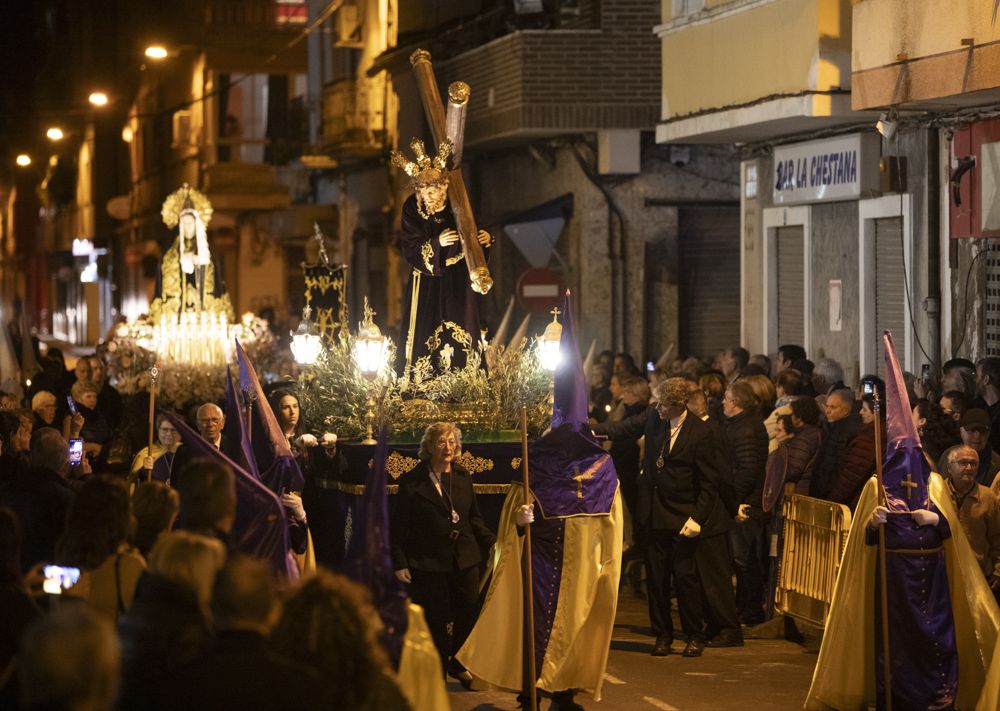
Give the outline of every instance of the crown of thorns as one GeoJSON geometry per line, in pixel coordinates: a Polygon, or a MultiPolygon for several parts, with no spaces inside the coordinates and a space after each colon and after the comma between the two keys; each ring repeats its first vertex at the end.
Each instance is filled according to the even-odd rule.
{"type": "Polygon", "coordinates": [[[412,139],[410,147],[415,157],[415,161],[410,161],[400,152],[394,150],[391,154],[391,164],[403,170],[411,179],[415,180],[425,171],[429,169],[435,169],[440,172],[446,172],[448,161],[452,153],[453,147],[451,141],[447,140],[441,142],[438,147],[437,155],[432,158],[426,153],[424,142],[418,139],[412,139]]]}

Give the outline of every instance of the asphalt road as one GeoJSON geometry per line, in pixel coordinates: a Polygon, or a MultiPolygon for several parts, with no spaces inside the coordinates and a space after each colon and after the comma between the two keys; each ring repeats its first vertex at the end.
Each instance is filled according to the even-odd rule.
{"type": "MultiPolygon", "coordinates": [[[[576,700],[587,709],[654,711],[757,711],[789,711],[801,709],[810,683],[816,657],[797,644],[777,639],[748,639],[744,648],[707,649],[701,658],[688,659],[676,654],[657,659],[649,655],[653,641],[648,628],[645,601],[622,589],[602,700],[596,703],[591,696],[578,695],[576,700]]],[[[457,682],[451,681],[448,686],[452,709],[456,711],[500,709],[517,709],[517,702],[512,694],[484,691],[464,691],[457,682]]],[[[544,699],[541,708],[548,709],[549,701],[544,699]]],[[[684,646],[675,642],[674,648],[679,650],[684,646]]]]}

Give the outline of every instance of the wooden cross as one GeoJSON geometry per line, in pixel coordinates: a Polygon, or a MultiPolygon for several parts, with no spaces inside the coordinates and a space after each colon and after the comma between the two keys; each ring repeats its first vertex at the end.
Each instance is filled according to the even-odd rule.
{"type": "Polygon", "coordinates": [[[901,486],[906,487],[907,490],[906,493],[908,503],[911,499],[912,490],[919,487],[918,482],[914,482],[910,473],[907,473],[907,477],[900,482],[901,486]]]}
{"type": "Polygon", "coordinates": [[[577,483],[577,499],[583,499],[583,481],[593,478],[594,472],[594,467],[590,467],[588,470],[581,474],[578,465],[574,465],[575,476],[573,478],[577,483]]]}

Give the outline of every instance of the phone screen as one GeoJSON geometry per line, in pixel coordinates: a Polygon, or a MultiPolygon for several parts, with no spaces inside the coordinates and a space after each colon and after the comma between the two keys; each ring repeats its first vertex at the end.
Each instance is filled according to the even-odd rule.
{"type": "Polygon", "coordinates": [[[872,394],[874,390],[873,382],[867,381],[863,383],[863,392],[866,394],[872,394]]]}
{"type": "Polygon", "coordinates": [[[79,438],[72,438],[69,443],[70,465],[80,464],[83,454],[83,440],[79,438]]]}
{"type": "Polygon", "coordinates": [[[72,395],[67,395],[67,400],[68,408],[71,414],[76,415],[77,413],[76,403],[73,399],[72,395]]]}
{"type": "Polygon", "coordinates": [[[42,587],[44,592],[49,594],[58,595],[71,588],[78,582],[80,575],[80,568],[51,565],[48,565],[43,568],[44,581],[42,587]]]}
{"type": "Polygon", "coordinates": [[[922,367],[921,377],[925,380],[929,379],[930,373],[930,364],[925,363],[922,367]]]}

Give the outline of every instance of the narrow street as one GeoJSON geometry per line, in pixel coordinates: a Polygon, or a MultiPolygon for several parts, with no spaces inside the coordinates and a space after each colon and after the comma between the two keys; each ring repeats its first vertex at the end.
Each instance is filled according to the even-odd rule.
{"type": "MultiPolygon", "coordinates": [[[[793,711],[802,708],[817,656],[807,653],[802,646],[783,640],[747,640],[744,648],[707,649],[701,658],[688,659],[676,654],[661,659],[649,656],[653,640],[649,634],[645,601],[624,589],[621,595],[602,701],[598,703],[588,696],[579,695],[576,700],[587,709],[690,711],[741,711],[766,708],[770,711],[793,711]]],[[[465,692],[457,682],[450,681],[448,686],[453,711],[500,709],[505,711],[518,708],[513,694],[484,691],[465,692]]],[[[543,700],[542,709],[547,709],[550,702],[543,700]]],[[[682,646],[675,642],[674,649],[682,646]]]]}

